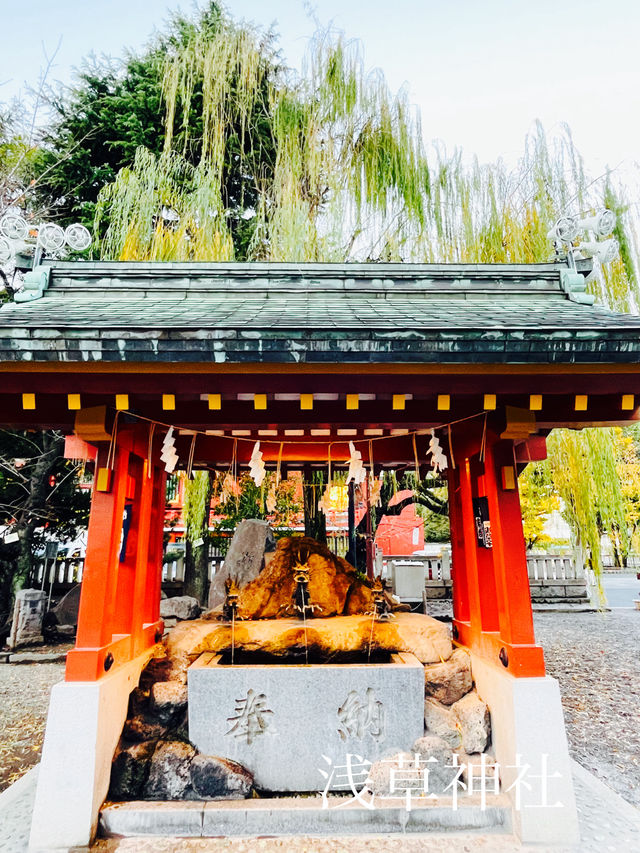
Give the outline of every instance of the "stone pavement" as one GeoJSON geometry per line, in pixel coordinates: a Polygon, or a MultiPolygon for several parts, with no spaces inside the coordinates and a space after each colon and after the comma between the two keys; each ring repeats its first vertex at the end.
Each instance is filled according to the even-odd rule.
{"type": "MultiPolygon", "coordinates": [[[[193,839],[159,838],[136,838],[100,840],[92,847],[93,853],[168,853],[206,851],[210,853],[251,853],[255,851],[297,853],[416,853],[424,851],[439,853],[467,853],[479,851],[490,853],[513,853],[530,850],[539,853],[618,853],[622,851],[640,850],[640,812],[573,761],[574,781],[578,806],[582,841],[575,849],[520,846],[511,835],[480,833],[432,833],[413,836],[399,835],[312,838],[308,837],[236,839],[225,838],[193,839]]],[[[30,818],[37,778],[37,766],[0,795],[0,853],[26,853],[30,818]]]]}

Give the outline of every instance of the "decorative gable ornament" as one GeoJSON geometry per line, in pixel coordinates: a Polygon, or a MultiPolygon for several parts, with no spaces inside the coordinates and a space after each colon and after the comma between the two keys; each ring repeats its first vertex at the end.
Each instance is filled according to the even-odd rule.
{"type": "Polygon", "coordinates": [[[445,471],[448,466],[447,458],[440,445],[440,441],[432,428],[430,432],[431,436],[429,443],[427,454],[431,454],[431,465],[434,471],[438,473],[445,471]]]}
{"type": "Polygon", "coordinates": [[[263,460],[263,455],[260,449],[260,443],[258,440],[254,446],[249,463],[250,467],[250,475],[259,488],[262,484],[266,475],[266,469],[263,460]]]}
{"type": "Polygon", "coordinates": [[[167,432],[163,441],[160,458],[165,463],[165,472],[172,473],[175,469],[179,458],[175,448],[175,440],[173,434],[173,427],[170,427],[167,432]]]}
{"type": "Polygon", "coordinates": [[[349,442],[350,457],[347,461],[349,468],[346,483],[349,484],[352,479],[355,485],[359,485],[365,481],[366,473],[362,460],[361,452],[356,450],[352,441],[349,442]]]}

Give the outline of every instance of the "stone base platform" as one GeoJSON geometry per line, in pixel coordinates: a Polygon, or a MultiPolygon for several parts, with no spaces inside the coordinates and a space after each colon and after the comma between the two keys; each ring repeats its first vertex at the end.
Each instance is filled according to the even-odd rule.
{"type": "Polygon", "coordinates": [[[374,810],[348,798],[328,796],[326,808],[321,797],[293,797],[221,802],[136,802],[109,804],[102,809],[100,820],[100,834],[104,837],[170,836],[183,837],[328,835],[332,836],[397,833],[449,832],[487,830],[497,834],[511,833],[511,809],[509,800],[505,795],[487,796],[484,809],[478,797],[459,797],[456,810],[450,798],[442,797],[428,803],[413,799],[410,812],[399,800],[376,800],[374,810]]]}

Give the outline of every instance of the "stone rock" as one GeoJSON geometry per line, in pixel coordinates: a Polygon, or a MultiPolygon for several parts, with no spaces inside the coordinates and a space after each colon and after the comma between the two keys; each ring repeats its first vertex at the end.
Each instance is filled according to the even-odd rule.
{"type": "Polygon", "coordinates": [[[459,748],[462,744],[461,730],[458,719],[454,712],[448,707],[443,705],[435,699],[427,698],[425,701],[425,725],[428,735],[434,735],[442,739],[453,749],[459,748]]]}
{"type": "Polygon", "coordinates": [[[459,763],[463,766],[462,779],[467,785],[472,775],[474,787],[480,784],[481,779],[483,772],[486,780],[487,791],[493,791],[494,781],[498,769],[494,756],[487,753],[480,754],[476,753],[469,755],[465,753],[459,753],[459,763]],[[483,770],[482,768],[483,756],[485,765],[483,770]]]}
{"type": "Polygon", "coordinates": [[[55,629],[55,633],[59,638],[68,639],[74,639],[76,632],[76,625],[63,624],[61,625],[56,625],[55,629]]]}
{"type": "Polygon", "coordinates": [[[137,687],[129,694],[128,712],[127,717],[131,718],[135,716],[144,714],[148,710],[149,702],[149,691],[137,687]]]}
{"type": "Polygon", "coordinates": [[[372,594],[366,595],[367,585],[358,579],[356,571],[349,563],[333,554],[326,546],[309,537],[286,537],[279,540],[274,555],[262,572],[242,589],[238,598],[237,615],[239,619],[272,619],[295,614],[292,608],[296,587],[295,574],[299,566],[305,566],[309,573],[308,593],[310,602],[316,608],[308,615],[321,618],[339,615],[345,612],[354,613],[357,605],[361,614],[371,609],[372,594]],[[348,596],[352,590],[359,592],[351,606],[347,608],[348,596]]]}
{"type": "Polygon", "coordinates": [[[49,612],[54,616],[56,624],[60,626],[65,625],[70,625],[77,626],[79,605],[81,589],[81,584],[78,584],[73,587],[63,596],[55,607],[49,612]]]}
{"type": "Polygon", "coordinates": [[[42,627],[47,598],[47,594],[43,590],[29,589],[23,589],[16,592],[11,628],[7,642],[8,648],[13,649],[23,645],[43,642],[42,627]]]}
{"type": "Polygon", "coordinates": [[[471,690],[473,685],[472,679],[469,653],[463,649],[456,649],[446,662],[425,667],[425,693],[445,705],[451,705],[459,700],[471,690]]]}
{"type": "Polygon", "coordinates": [[[239,763],[224,758],[202,755],[196,755],[190,765],[191,784],[193,789],[192,796],[196,799],[244,799],[250,795],[253,782],[253,775],[239,763]]]}
{"type": "Polygon", "coordinates": [[[458,723],[462,738],[462,746],[467,754],[484,752],[489,742],[491,727],[489,710],[487,706],[479,697],[476,691],[469,693],[451,706],[451,711],[458,723]]]}
{"type": "Polygon", "coordinates": [[[158,800],[173,800],[185,798],[191,783],[190,768],[191,763],[196,755],[196,750],[189,744],[179,741],[164,741],[157,744],[151,760],[149,775],[143,789],[143,795],[145,799],[158,800]]]}
{"type": "Polygon", "coordinates": [[[161,723],[168,725],[176,719],[178,715],[186,709],[188,698],[187,685],[177,681],[168,681],[166,682],[158,682],[152,686],[150,693],[150,709],[161,723]]]}
{"type": "Polygon", "coordinates": [[[188,708],[186,708],[178,717],[176,721],[175,719],[169,731],[170,740],[178,740],[190,743],[189,729],[188,708]]]}
{"type": "MultiPolygon", "coordinates": [[[[140,688],[148,694],[154,683],[161,681],[170,681],[181,680],[186,684],[186,679],[181,669],[176,669],[174,662],[167,657],[165,650],[161,646],[161,650],[151,658],[142,672],[139,683],[140,688]]],[[[183,624],[188,625],[192,623],[188,621],[183,624]]]]}
{"type": "Polygon", "coordinates": [[[112,763],[109,798],[113,800],[135,800],[141,797],[143,788],[149,773],[150,761],[156,747],[156,741],[144,741],[144,742],[127,745],[118,752],[112,763]]]}
{"type": "Polygon", "coordinates": [[[276,546],[274,535],[267,521],[252,519],[245,519],[238,524],[227,553],[223,568],[214,575],[210,585],[208,601],[208,608],[213,609],[221,605],[225,599],[225,582],[230,576],[234,581],[241,590],[259,575],[265,564],[265,553],[274,551],[276,546]]]}
{"type": "MultiPolygon", "coordinates": [[[[413,753],[419,757],[420,768],[428,768],[428,793],[443,794],[456,778],[458,771],[454,761],[454,753],[450,746],[443,738],[431,735],[427,735],[417,740],[413,747],[413,753]]],[[[462,762],[458,761],[458,765],[462,762]]]]}
{"type": "Polygon", "coordinates": [[[128,741],[132,742],[157,741],[166,734],[168,728],[146,714],[137,714],[126,720],[123,730],[123,738],[128,741]]]}
{"type": "Polygon", "coordinates": [[[367,789],[376,796],[397,796],[402,794],[407,788],[418,793],[423,785],[420,770],[411,767],[415,764],[415,755],[404,751],[393,754],[374,762],[370,767],[366,784],[367,789]]]}
{"type": "MultiPolygon", "coordinates": [[[[432,663],[451,657],[452,649],[448,626],[431,617],[417,613],[398,613],[392,620],[372,623],[368,616],[339,616],[327,619],[317,618],[306,623],[306,640],[311,659],[322,660],[335,659],[336,656],[368,651],[370,642],[373,651],[413,653],[421,663],[432,663]]],[[[259,652],[277,657],[289,657],[296,652],[305,652],[305,625],[299,618],[255,621],[236,621],[234,632],[235,652],[259,652]]],[[[197,655],[203,652],[223,652],[231,649],[232,629],[229,623],[202,619],[178,624],[167,637],[167,650],[174,679],[178,677],[179,671],[184,672],[197,655]]]]}
{"type": "Polygon", "coordinates": [[[177,597],[168,598],[160,601],[160,614],[161,618],[166,619],[175,618],[179,620],[191,620],[197,618],[200,614],[202,609],[197,599],[190,596],[175,596],[177,597]]]}

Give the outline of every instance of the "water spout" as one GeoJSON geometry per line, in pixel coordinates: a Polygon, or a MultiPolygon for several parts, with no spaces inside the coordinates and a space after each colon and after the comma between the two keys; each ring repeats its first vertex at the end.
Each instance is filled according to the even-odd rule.
{"type": "Polygon", "coordinates": [[[385,584],[381,576],[377,576],[374,581],[372,592],[373,604],[372,609],[364,615],[371,615],[371,625],[368,652],[368,662],[370,662],[372,648],[374,628],[376,622],[387,621],[395,617],[390,608],[386,592],[385,584]]]}
{"type": "Polygon", "coordinates": [[[224,616],[227,621],[231,621],[232,630],[231,635],[231,664],[234,665],[235,645],[235,626],[236,614],[238,606],[238,600],[240,591],[235,581],[230,576],[225,582],[225,601],[223,607],[224,616]]]}

